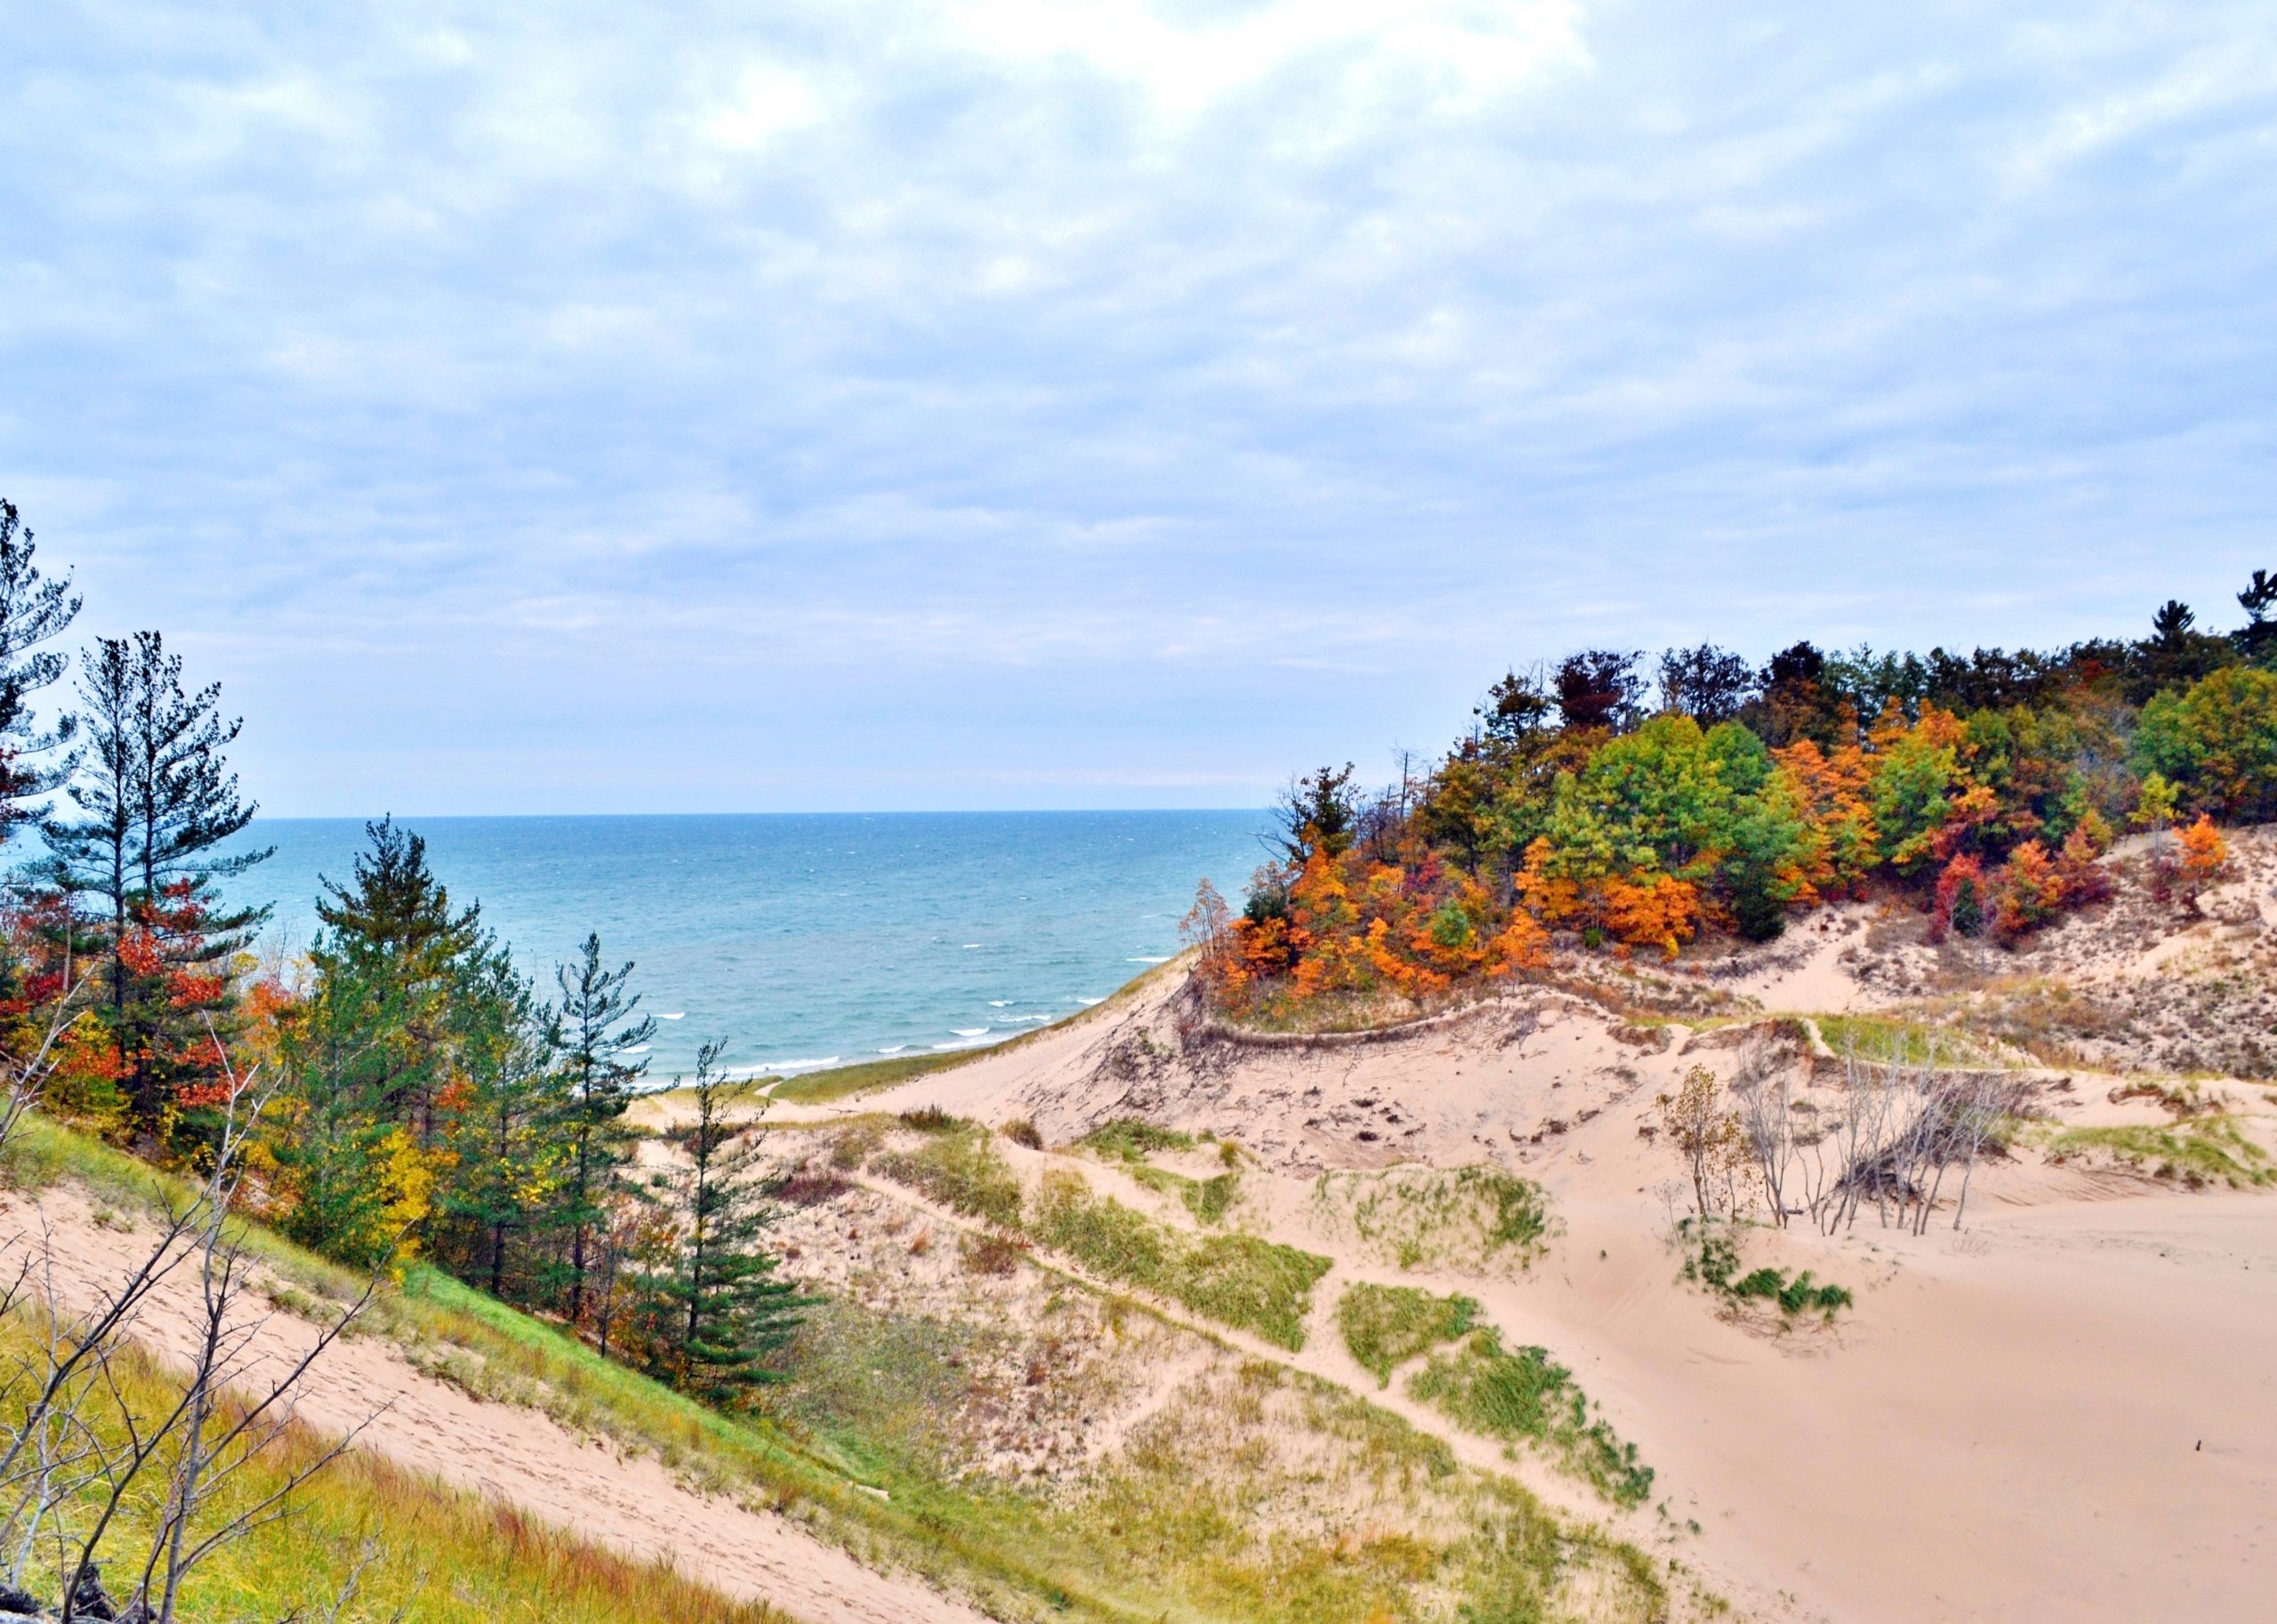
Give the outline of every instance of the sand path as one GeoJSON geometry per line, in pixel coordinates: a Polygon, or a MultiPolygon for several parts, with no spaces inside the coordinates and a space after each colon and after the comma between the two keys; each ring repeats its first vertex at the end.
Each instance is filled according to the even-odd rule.
{"type": "MultiPolygon", "coordinates": [[[[406,1467],[515,1504],[587,1540],[640,1559],[669,1563],[731,1596],[765,1600],[808,1624],[978,1624],[984,1614],[939,1595],[914,1578],[878,1573],[786,1520],[690,1491],[652,1458],[622,1456],[603,1443],[577,1437],[539,1411],[482,1400],[417,1371],[393,1346],[374,1337],[337,1342],[313,1368],[298,1414],[318,1429],[340,1433],[369,1421],[358,1443],[406,1467]]],[[[146,1255],[151,1234],[98,1226],[84,1195],[66,1186],[9,1205],[0,1226],[37,1246],[44,1230],[60,1299],[84,1306],[146,1255]]],[[[133,1331],[136,1338],[162,1351],[183,1356],[197,1310],[196,1274],[185,1266],[161,1288],[133,1331]]],[[[259,1347],[279,1361],[297,1355],[313,1343],[315,1328],[281,1312],[263,1324],[259,1347]]]]}

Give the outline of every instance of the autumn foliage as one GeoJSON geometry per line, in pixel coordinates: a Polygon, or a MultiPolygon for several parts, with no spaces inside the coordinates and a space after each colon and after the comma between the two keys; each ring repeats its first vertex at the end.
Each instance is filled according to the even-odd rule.
{"type": "Polygon", "coordinates": [[[1324,769],[1299,780],[1283,810],[1285,858],[1259,872],[1238,912],[1211,890],[1188,923],[1209,984],[1227,1009],[1388,998],[1425,1005],[1463,986],[1541,969],[1554,946],[1668,959],[1718,935],[1767,940],[1796,916],[1835,902],[1876,896],[1926,912],[1928,935],[2018,945],[2068,911],[2105,900],[2112,884],[2102,860],[2118,823],[2160,830],[2195,811],[2159,882],[2191,899],[2220,872],[2227,853],[2210,816],[2277,811],[2277,673],[2221,663],[2220,648],[2176,631],[2171,615],[2141,645],[2083,645],[2058,655],[1822,655],[1806,643],[1782,653],[1759,675],[1714,648],[1673,651],[1661,661],[1661,708],[1652,710],[1637,656],[1590,650],[1543,676],[1504,678],[1478,709],[1478,723],[1433,772],[1368,801],[1350,793],[1351,768],[1324,769]]]}

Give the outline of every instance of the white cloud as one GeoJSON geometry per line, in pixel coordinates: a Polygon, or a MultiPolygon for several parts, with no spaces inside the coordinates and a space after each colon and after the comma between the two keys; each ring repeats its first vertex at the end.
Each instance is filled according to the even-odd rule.
{"type": "Polygon", "coordinates": [[[1197,729],[1234,760],[1274,754],[1282,735],[1420,737],[1499,663],[1587,638],[1726,637],[1758,650],[1810,630],[1894,640],[2073,635],[2174,592],[2207,600],[2271,532],[2277,280],[2277,23],[2265,4],[1829,13],[1824,8],[1179,0],[807,0],[762,10],[714,0],[650,7],[413,4],[297,12],[141,3],[25,20],[0,121],[0,484],[84,570],[105,623],[161,621],[279,710],[326,701],[366,727],[389,682],[330,673],[333,651],[354,650],[463,728],[495,694],[501,730],[552,726],[527,685],[624,660],[661,752],[701,751],[694,671],[810,671],[811,744],[909,684],[969,720],[873,744],[952,764],[978,728],[1083,701],[1099,728],[1197,729]]]}

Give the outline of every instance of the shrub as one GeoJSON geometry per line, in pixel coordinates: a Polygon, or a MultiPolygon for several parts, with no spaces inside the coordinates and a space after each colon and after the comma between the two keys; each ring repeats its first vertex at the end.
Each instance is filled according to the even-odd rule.
{"type": "Polygon", "coordinates": [[[1683,1277],[1701,1283],[1734,1307],[1753,1300],[1775,1304],[1783,1316],[1790,1319],[1809,1311],[1830,1323],[1838,1311],[1855,1306],[1853,1292],[1839,1284],[1814,1282],[1810,1270],[1790,1276],[1787,1271],[1766,1266],[1741,1276],[1742,1259],[1738,1238],[1726,1224],[1687,1218],[1679,1223],[1679,1234],[1687,1245],[1683,1277]]]}

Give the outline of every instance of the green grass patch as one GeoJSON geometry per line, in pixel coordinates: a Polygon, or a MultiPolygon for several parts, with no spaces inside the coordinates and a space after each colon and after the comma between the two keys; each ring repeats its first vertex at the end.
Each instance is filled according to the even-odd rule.
{"type": "Polygon", "coordinates": [[[1166,1151],[1191,1150],[1196,1143],[1194,1136],[1179,1130],[1160,1127],[1138,1119],[1118,1119],[1093,1130],[1077,1143],[1106,1158],[1139,1163],[1151,1154],[1166,1151]]]}
{"type": "Polygon", "coordinates": [[[1988,1065],[1996,1058],[1983,1041],[1965,1033],[1924,1020],[1880,1014],[1826,1014],[1812,1016],[1823,1041],[1836,1055],[1855,1056],[1863,1060],[1921,1061],[1934,1057],[1950,1065],[1988,1065]]]}
{"type": "Polygon", "coordinates": [[[1620,1442],[1607,1421],[1590,1419],[1589,1400],[1569,1373],[1539,1347],[1506,1351],[1493,1329],[1479,1329],[1452,1353],[1434,1355],[1409,1382],[1410,1395],[1439,1410],[1468,1432],[1538,1446],[1567,1472],[1589,1483],[1615,1505],[1632,1509],[1649,1499],[1653,1470],[1639,1463],[1635,1445],[1620,1442]]]}
{"type": "Polygon", "coordinates": [[[1303,1347],[1314,1284],[1332,1266],[1329,1258],[1245,1234],[1216,1234],[1189,1238],[1119,1202],[1093,1194],[1081,1176],[1063,1170],[1047,1174],[1031,1210],[1030,1233],[1042,1243],[1061,1251],[1102,1277],[1156,1293],[1211,1319],[1293,1351],[1303,1347]]]}
{"type": "Polygon", "coordinates": [[[891,1057],[809,1073],[783,1080],[772,1090],[773,1098],[798,1105],[825,1104],[948,1070],[986,1057],[1017,1050],[1065,1027],[1120,1008],[1128,995],[1166,975],[1183,975],[1190,961],[1183,954],[1141,973],[1098,1005],[1085,1008],[998,1043],[945,1051],[891,1057]]]}
{"type": "Polygon", "coordinates": [[[1480,1306],[1468,1297],[1438,1295],[1416,1287],[1386,1287],[1361,1282],[1347,1289],[1337,1305],[1337,1323],[1348,1350],[1361,1366],[1377,1376],[1380,1387],[1388,1387],[1395,1369],[1437,1347],[1458,1340],[1475,1328],[1480,1306]]]}
{"type": "Polygon", "coordinates": [[[1815,1282],[1809,1269],[1798,1274],[1766,1266],[1745,1273],[1739,1237],[1723,1224],[1686,1218],[1680,1222],[1678,1232],[1686,1250],[1683,1278],[1701,1283],[1734,1307],[1758,1301],[1775,1307],[1789,1320],[1809,1312],[1830,1323],[1838,1311],[1855,1306],[1854,1294],[1844,1285],[1815,1282]]]}
{"type": "Polygon", "coordinates": [[[978,1125],[946,1119],[915,1123],[927,1137],[914,1150],[882,1149],[871,1159],[870,1166],[881,1174],[920,1191],[963,1215],[1017,1229],[1021,1221],[1022,1193],[1019,1179],[995,1146],[992,1136],[978,1125]]]}
{"type": "Polygon", "coordinates": [[[1130,1169],[1131,1178],[1144,1187],[1178,1198],[1201,1224],[1212,1226],[1222,1225],[1240,1194],[1241,1178],[1238,1171],[1229,1171],[1200,1180],[1166,1170],[1141,1164],[1130,1169]]]}
{"type": "Polygon", "coordinates": [[[2041,1146],[2052,1160],[2098,1153],[2127,1165],[2198,1188],[2217,1184],[2236,1188],[2256,1187],[2277,1179],[2268,1152],[2247,1135],[2236,1119],[2226,1114],[2199,1117],[2171,1125],[2132,1125],[2067,1128],[2045,1136],[2041,1146]]]}
{"type": "Polygon", "coordinates": [[[1551,1223],[1541,1186],[1486,1162],[1451,1169],[1403,1168],[1380,1173],[1334,1171],[1321,1175],[1313,1190],[1316,1210],[1332,1233],[1349,1234],[1377,1260],[1406,1270],[1450,1268],[1477,1274],[1500,1266],[1525,1267],[1544,1250],[1551,1223]]]}
{"type": "Polygon", "coordinates": [[[780,1102],[801,1105],[825,1104],[953,1068],[971,1059],[986,1050],[960,1050],[895,1057],[797,1074],[776,1083],[769,1097],[780,1102]]]}

